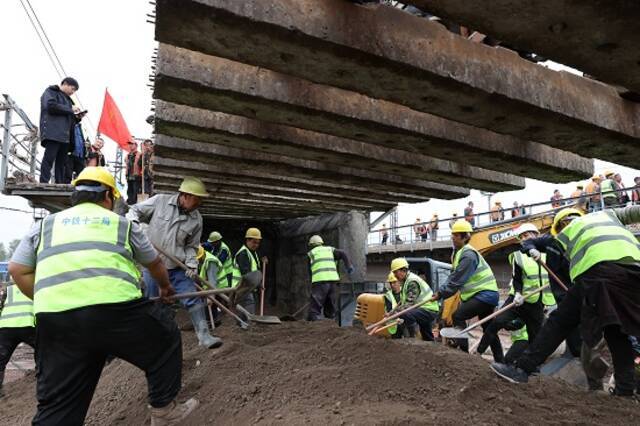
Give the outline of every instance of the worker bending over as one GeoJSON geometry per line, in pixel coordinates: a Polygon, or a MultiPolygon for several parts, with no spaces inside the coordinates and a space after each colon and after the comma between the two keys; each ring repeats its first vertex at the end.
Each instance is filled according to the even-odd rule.
{"type": "Polygon", "coordinates": [[[11,282],[6,289],[6,296],[0,316],[0,397],[3,396],[2,384],[4,378],[6,365],[10,360],[15,350],[20,343],[25,343],[35,349],[35,328],[33,308],[33,301],[22,293],[18,287],[11,282]]]}
{"type": "MultiPolygon", "coordinates": [[[[535,295],[525,298],[523,294],[532,292],[543,286],[548,284],[548,274],[537,262],[519,251],[515,251],[509,255],[509,261],[512,266],[512,278],[509,296],[503,304],[507,305],[515,301],[515,307],[502,313],[492,320],[485,330],[477,350],[480,354],[484,353],[490,342],[498,336],[498,332],[502,329],[514,330],[510,328],[514,320],[519,319],[525,324],[528,337],[532,342],[542,326],[544,318],[544,312],[543,295],[539,293],[535,295]]],[[[539,232],[536,226],[531,223],[525,223],[516,229],[515,234],[521,242],[538,236],[539,232]]],[[[543,260],[547,259],[543,255],[543,260]]]]}
{"type": "MultiPolygon", "coordinates": [[[[387,279],[387,290],[384,295],[385,307],[385,313],[389,314],[394,311],[397,306],[401,303],[401,292],[402,288],[394,273],[390,272],[387,279]]],[[[389,333],[393,339],[398,339],[403,337],[405,327],[403,322],[388,328],[389,333]]]]}
{"type": "Polygon", "coordinates": [[[222,239],[222,235],[216,231],[210,233],[207,243],[203,243],[203,247],[217,258],[223,265],[223,270],[227,281],[226,285],[223,281],[218,281],[218,288],[226,288],[232,286],[233,268],[233,259],[229,247],[222,239]]]}
{"type": "Polygon", "coordinates": [[[9,271],[21,291],[32,300],[37,326],[36,340],[37,356],[37,412],[33,420],[33,425],[82,425],[108,354],[120,358],[142,369],[146,374],[152,425],[163,425],[181,421],[199,404],[194,398],[179,406],[175,399],[181,387],[182,351],[181,337],[170,307],[143,298],[138,287],[139,275],[136,262],[145,266],[159,286],[160,295],[164,300],[175,293],[164,265],[149,241],[138,225],[112,212],[114,201],[121,196],[113,178],[105,168],[87,166],[73,183],[74,190],[71,196],[72,207],[44,218],[22,239],[9,265],[9,271]]]}
{"type": "Polygon", "coordinates": [[[513,364],[518,357],[526,350],[529,344],[529,338],[526,326],[524,326],[522,320],[516,318],[507,329],[513,329],[510,334],[512,344],[504,357],[504,364],[513,364]]]}
{"type": "Polygon", "coordinates": [[[429,285],[417,275],[409,271],[409,264],[405,258],[397,258],[392,260],[391,265],[391,271],[395,276],[401,286],[400,299],[400,304],[393,309],[390,313],[399,312],[407,308],[412,305],[424,302],[421,306],[403,314],[399,317],[404,320],[404,325],[408,331],[409,337],[415,337],[415,326],[418,325],[423,340],[428,341],[434,341],[433,330],[433,323],[437,318],[439,310],[439,306],[437,301],[432,299],[433,293],[429,285]]]}
{"type": "Polygon", "coordinates": [[[314,321],[318,320],[321,314],[328,319],[334,319],[336,311],[334,299],[335,297],[335,285],[339,283],[340,279],[337,266],[339,261],[342,259],[350,276],[353,273],[354,269],[345,251],[329,246],[325,246],[322,238],[318,235],[313,235],[310,239],[308,244],[310,248],[308,254],[310,275],[312,284],[311,289],[310,301],[307,319],[309,321],[314,321]]]}
{"type": "MultiPolygon", "coordinates": [[[[222,283],[223,287],[226,287],[227,283],[227,277],[222,262],[215,256],[200,246],[198,250],[197,259],[199,263],[198,269],[200,278],[208,282],[212,287],[210,288],[206,285],[201,286],[205,289],[214,289],[219,288],[219,283],[222,283]]],[[[219,326],[219,321],[220,313],[216,305],[210,310],[213,316],[214,326],[219,326]]],[[[215,298],[215,295],[210,296],[215,298]]]]}
{"type": "MultiPolygon", "coordinates": [[[[462,328],[466,327],[466,321],[477,316],[480,320],[491,314],[499,302],[499,297],[497,283],[491,269],[481,254],[468,243],[473,231],[471,224],[465,220],[457,220],[451,228],[451,236],[455,251],[452,266],[453,270],[434,298],[446,299],[454,295],[459,291],[462,302],[453,315],[453,322],[456,327],[462,328]]],[[[495,334],[487,339],[495,361],[502,361],[503,355],[501,343],[495,334]]],[[[463,351],[468,352],[468,339],[458,339],[459,346],[463,351]]],[[[482,325],[483,331],[491,324],[489,322],[482,325]]]]}
{"type": "MultiPolygon", "coordinates": [[[[636,387],[634,376],[633,351],[629,336],[640,335],[640,247],[634,235],[623,226],[640,222],[640,206],[631,206],[624,208],[597,212],[583,216],[572,208],[568,214],[558,213],[551,230],[570,262],[570,277],[575,282],[555,311],[551,315],[534,341],[514,365],[492,364],[492,369],[500,376],[514,382],[526,382],[529,376],[545,360],[576,326],[580,325],[584,344],[593,349],[603,336],[611,353],[616,384],[613,394],[621,396],[632,396],[636,387]]],[[[523,247],[533,258],[539,258],[540,252],[525,243],[523,247]]]]}
{"type": "MultiPolygon", "coordinates": [[[[161,255],[164,263],[168,270],[170,281],[178,294],[198,291],[193,280],[198,274],[197,252],[199,247],[202,230],[202,217],[197,210],[204,198],[209,196],[203,183],[198,179],[191,177],[185,177],[176,194],[159,194],[131,207],[127,215],[128,220],[138,223],[145,223],[149,225],[146,231],[149,239],[155,246],[178,259],[190,269],[186,271],[173,261],[161,255]]],[[[188,311],[200,345],[209,348],[215,348],[222,345],[222,340],[210,334],[206,320],[206,306],[202,298],[181,299],[182,304],[188,311]]],[[[146,269],[143,273],[146,297],[158,296],[158,284],[150,272],[146,269]]]]}
{"type": "MultiPolygon", "coordinates": [[[[257,228],[249,228],[246,232],[244,245],[239,249],[234,257],[233,268],[233,275],[232,286],[235,287],[239,284],[243,276],[251,272],[258,271],[262,271],[262,267],[267,264],[268,260],[266,256],[259,258],[257,251],[260,246],[262,238],[261,231],[257,228]]],[[[256,300],[253,293],[248,293],[243,299],[236,301],[252,314],[255,314],[256,300]]]]}

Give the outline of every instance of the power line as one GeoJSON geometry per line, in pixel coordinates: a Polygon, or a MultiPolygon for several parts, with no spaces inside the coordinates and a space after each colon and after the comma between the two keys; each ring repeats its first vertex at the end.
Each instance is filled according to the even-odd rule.
{"type": "Polygon", "coordinates": [[[4,210],[23,213],[29,214],[32,214],[33,212],[20,209],[13,208],[7,207],[0,207],[0,210],[4,210]]]}
{"type": "Polygon", "coordinates": [[[40,21],[38,17],[29,0],[26,0],[26,2],[34,16],[38,25],[40,28],[46,40],[50,47],[51,51],[56,59],[64,75],[66,76],[67,74],[57,54],[40,21]]]}
{"type": "Polygon", "coordinates": [[[28,11],[23,1],[24,0],[19,0],[26,14],[42,45],[53,66],[55,71],[61,79],[64,77],[58,68],[58,66],[52,56],[36,25],[28,11]]]}

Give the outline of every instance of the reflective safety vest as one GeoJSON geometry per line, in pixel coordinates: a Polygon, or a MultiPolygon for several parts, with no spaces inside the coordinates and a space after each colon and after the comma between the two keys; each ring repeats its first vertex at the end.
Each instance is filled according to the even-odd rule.
{"type": "MultiPolygon", "coordinates": [[[[391,304],[392,310],[396,308],[398,304],[395,297],[394,296],[393,292],[389,289],[384,295],[384,296],[391,304]]],[[[397,332],[397,325],[393,325],[395,326],[390,327],[387,329],[390,334],[393,335],[397,332]]]]}
{"type": "Polygon", "coordinates": [[[476,269],[472,276],[466,281],[459,294],[463,302],[469,299],[478,292],[486,290],[494,291],[498,291],[497,283],[491,269],[481,254],[474,248],[471,245],[467,244],[456,252],[452,265],[454,271],[457,267],[461,257],[464,252],[471,250],[477,253],[479,261],[476,269]]]}
{"type": "MultiPolygon", "coordinates": [[[[549,283],[549,277],[547,271],[541,268],[541,267],[537,262],[527,255],[523,255],[520,251],[514,251],[509,256],[509,260],[512,265],[515,263],[522,271],[522,277],[523,285],[522,294],[528,293],[536,290],[536,289],[549,283]]],[[[540,293],[524,299],[528,303],[537,303],[540,299],[540,293]]],[[[510,287],[509,294],[512,295],[516,292],[512,283],[510,287]]],[[[542,261],[546,261],[546,252],[541,255],[542,261]]],[[[547,290],[551,291],[548,287],[543,293],[547,290]]]]}
{"type": "Polygon", "coordinates": [[[215,256],[209,252],[205,251],[205,258],[200,267],[199,272],[199,277],[205,280],[208,280],[208,270],[211,264],[216,265],[217,269],[216,280],[216,284],[217,288],[224,288],[228,287],[228,282],[223,266],[222,262],[215,256]]]}
{"type": "Polygon", "coordinates": [[[337,269],[337,263],[334,258],[334,248],[329,246],[316,246],[307,253],[311,263],[311,279],[312,283],[323,282],[335,282],[340,280],[340,279],[337,269]]]}
{"type": "Polygon", "coordinates": [[[640,262],[640,246],[634,235],[624,227],[613,211],[609,210],[590,214],[573,220],[570,224],[565,227],[560,234],[556,236],[570,262],[570,276],[572,281],[596,264],[607,261],[613,261],[628,260],[640,262]]]}
{"type": "Polygon", "coordinates": [[[126,302],[140,298],[139,280],[140,274],[133,261],[133,251],[129,241],[130,223],[127,219],[95,204],[87,202],[48,216],[42,221],[35,276],[34,301],[34,312],[59,312],[92,305],[126,302]]]}
{"type": "Polygon", "coordinates": [[[612,179],[605,179],[601,184],[601,190],[603,198],[617,198],[617,193],[615,192],[607,192],[610,191],[614,191],[615,189],[614,183],[612,179]]]}
{"type": "Polygon", "coordinates": [[[7,294],[4,306],[0,314],[0,328],[11,328],[34,327],[33,301],[23,294],[17,286],[13,284],[7,286],[7,294]]]}
{"type": "Polygon", "coordinates": [[[528,341],[528,335],[526,326],[523,326],[523,327],[517,330],[511,332],[511,341],[514,343],[521,340],[528,341]]]}
{"type": "MultiPolygon", "coordinates": [[[[219,259],[222,257],[222,252],[227,254],[225,261],[223,263],[223,268],[225,275],[233,274],[233,258],[231,252],[229,248],[222,240],[218,252],[211,253],[219,259]]],[[[220,284],[219,287],[220,289],[220,284]]]]}
{"type": "MultiPolygon", "coordinates": [[[[400,300],[402,305],[407,303],[407,291],[410,283],[414,283],[418,284],[420,291],[418,298],[414,303],[415,304],[428,300],[433,296],[433,292],[428,284],[418,276],[412,272],[408,272],[402,287],[400,300]]],[[[423,309],[428,311],[435,312],[439,312],[439,305],[437,301],[432,301],[422,305],[419,309],[423,309]]]]}
{"type": "Polygon", "coordinates": [[[234,257],[232,283],[232,287],[236,287],[240,283],[242,276],[239,267],[237,263],[237,259],[238,255],[244,251],[246,251],[251,263],[251,268],[250,272],[261,270],[261,263],[257,256],[257,253],[254,253],[245,246],[247,245],[243,245],[238,251],[234,257]]]}

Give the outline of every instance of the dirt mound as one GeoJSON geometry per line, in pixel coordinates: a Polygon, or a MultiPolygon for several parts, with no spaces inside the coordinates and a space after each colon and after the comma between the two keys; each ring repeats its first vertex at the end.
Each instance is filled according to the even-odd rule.
{"type": "MultiPolygon", "coordinates": [[[[274,326],[255,326],[244,332],[228,324],[220,328],[219,333],[225,340],[225,345],[215,352],[197,347],[192,333],[184,333],[184,362],[182,400],[195,395],[202,405],[185,423],[190,425],[217,424],[425,424],[602,424],[619,425],[640,424],[640,411],[636,403],[603,395],[590,394],[551,378],[532,378],[529,385],[513,385],[496,378],[482,359],[436,345],[410,341],[395,341],[371,338],[358,329],[340,329],[330,322],[307,323],[297,322],[274,326]]],[[[146,405],[146,382],[142,373],[127,363],[117,360],[105,368],[87,419],[88,424],[139,425],[149,421],[146,405]]],[[[20,381],[9,384],[0,414],[0,425],[28,424],[35,410],[35,381],[32,375],[20,381]]]]}

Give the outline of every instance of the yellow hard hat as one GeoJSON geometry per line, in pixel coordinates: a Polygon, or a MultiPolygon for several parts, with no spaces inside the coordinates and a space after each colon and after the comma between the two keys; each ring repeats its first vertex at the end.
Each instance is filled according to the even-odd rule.
{"type": "Polygon", "coordinates": [[[389,283],[397,282],[397,278],[395,276],[393,272],[390,272],[388,276],[387,281],[389,283]]]}
{"type": "Polygon", "coordinates": [[[113,176],[106,168],[102,167],[98,167],[90,166],[83,169],[77,177],[72,183],[73,187],[78,187],[78,182],[83,181],[88,181],[97,182],[102,184],[112,190],[113,194],[116,199],[120,197],[120,193],[116,186],[115,180],[113,176]]]}
{"type": "Polygon", "coordinates": [[[208,240],[210,242],[216,242],[222,239],[222,235],[218,232],[216,231],[214,231],[210,233],[208,240]]]}
{"type": "Polygon", "coordinates": [[[406,259],[404,258],[396,258],[392,260],[390,267],[390,269],[392,273],[400,269],[407,268],[408,270],[409,265],[406,259]]]}
{"type": "Polygon", "coordinates": [[[473,231],[472,225],[466,220],[464,219],[460,219],[455,222],[454,223],[451,228],[451,233],[472,233],[473,231]]]}
{"type": "Polygon", "coordinates": [[[205,250],[202,245],[198,247],[197,255],[197,259],[198,261],[202,260],[205,256],[205,250]]]}
{"type": "Polygon", "coordinates": [[[258,228],[248,228],[245,235],[245,239],[258,239],[258,240],[262,239],[261,232],[258,228]]]}
{"type": "Polygon", "coordinates": [[[582,216],[585,214],[581,210],[574,208],[565,208],[556,214],[551,228],[551,234],[555,237],[558,233],[557,226],[561,221],[570,216],[582,216]]]}
{"type": "Polygon", "coordinates": [[[314,235],[310,237],[308,244],[311,245],[320,245],[324,244],[324,242],[321,236],[317,235],[314,235]]]}
{"type": "Polygon", "coordinates": [[[209,197],[209,194],[206,190],[204,183],[200,179],[193,177],[186,176],[183,180],[179,188],[179,192],[190,194],[199,197],[209,197]]]}

